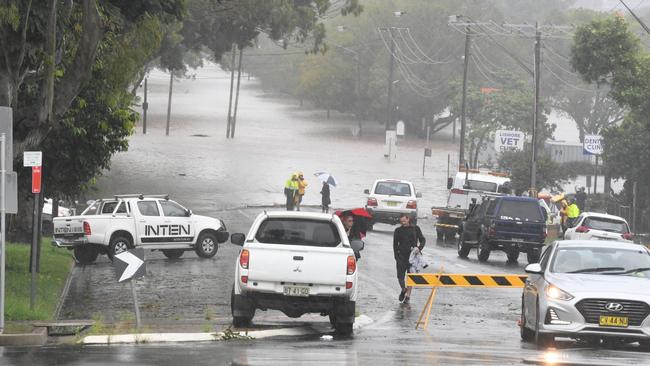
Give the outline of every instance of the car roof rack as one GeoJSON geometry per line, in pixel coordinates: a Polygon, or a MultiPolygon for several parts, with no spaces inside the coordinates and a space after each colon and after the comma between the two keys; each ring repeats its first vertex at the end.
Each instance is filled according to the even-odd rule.
{"type": "Polygon", "coordinates": [[[114,195],[114,199],[131,198],[138,198],[141,200],[145,198],[164,198],[165,200],[169,200],[169,194],[124,194],[122,195],[114,195]]]}

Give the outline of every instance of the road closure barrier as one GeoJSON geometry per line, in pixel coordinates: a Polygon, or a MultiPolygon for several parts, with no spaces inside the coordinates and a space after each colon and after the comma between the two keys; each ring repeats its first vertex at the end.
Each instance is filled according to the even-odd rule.
{"type": "Polygon", "coordinates": [[[422,330],[427,328],[431,310],[436,294],[437,289],[441,287],[455,287],[494,288],[524,288],[527,276],[523,275],[503,274],[456,274],[442,273],[442,267],[439,273],[407,273],[406,284],[409,287],[422,288],[431,288],[431,292],[416,324],[416,330],[422,325],[422,330]]]}

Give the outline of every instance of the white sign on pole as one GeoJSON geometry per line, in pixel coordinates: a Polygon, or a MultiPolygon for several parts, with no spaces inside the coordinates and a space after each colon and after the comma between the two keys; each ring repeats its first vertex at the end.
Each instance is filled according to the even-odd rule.
{"type": "Polygon", "coordinates": [[[396,156],[396,147],[397,135],[395,130],[389,130],[387,131],[386,132],[386,136],[384,152],[384,156],[390,159],[395,158],[396,156]]]}
{"type": "Polygon", "coordinates": [[[602,136],[598,135],[585,135],[583,143],[583,153],[586,155],[600,155],[603,153],[602,140],[602,136]]]}
{"type": "Polygon", "coordinates": [[[510,130],[497,130],[495,133],[495,149],[498,153],[509,151],[522,151],[524,147],[525,137],[524,133],[520,131],[510,130]]]}
{"type": "Polygon", "coordinates": [[[404,136],[405,134],[405,123],[401,120],[396,123],[396,135],[399,136],[404,136]]]}
{"type": "Polygon", "coordinates": [[[40,151],[26,151],[24,152],[23,161],[23,166],[26,167],[42,166],[42,152],[40,151]]]}

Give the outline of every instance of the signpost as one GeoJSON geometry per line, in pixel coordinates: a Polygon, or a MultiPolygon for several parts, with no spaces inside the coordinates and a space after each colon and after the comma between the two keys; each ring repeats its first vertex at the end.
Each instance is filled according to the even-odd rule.
{"type": "Polygon", "coordinates": [[[23,155],[23,167],[31,167],[32,171],[32,192],[34,195],[34,201],[33,220],[32,224],[33,232],[32,244],[30,256],[31,287],[30,296],[30,309],[34,309],[36,294],[36,287],[38,263],[38,252],[41,244],[38,241],[39,222],[41,218],[40,209],[41,177],[42,169],[42,151],[25,151],[23,155]]]}
{"type": "Polygon", "coordinates": [[[602,136],[598,135],[585,135],[583,142],[583,151],[584,155],[595,155],[595,163],[593,191],[594,194],[597,193],[597,181],[598,171],[599,157],[603,152],[602,140],[602,136]]]}
{"type": "Polygon", "coordinates": [[[522,151],[524,147],[525,136],[523,132],[519,131],[511,130],[497,130],[495,133],[495,150],[499,153],[510,151],[522,151]]]}
{"type": "Polygon", "coordinates": [[[384,156],[389,159],[396,158],[396,148],[397,134],[395,130],[390,130],[386,131],[386,140],[384,152],[384,156]]]}
{"type": "Polygon", "coordinates": [[[4,332],[5,324],[5,286],[6,224],[6,213],[17,213],[17,174],[12,171],[13,163],[13,113],[12,108],[8,107],[0,106],[0,231],[0,334],[4,332]]]}
{"type": "Polygon", "coordinates": [[[144,250],[141,248],[136,248],[131,250],[115,255],[113,264],[115,269],[116,276],[119,283],[129,281],[131,287],[134,304],[136,320],[136,328],[141,328],[141,321],[137,294],[134,282],[135,279],[142,277],[146,274],[146,268],[144,256],[144,250]]]}

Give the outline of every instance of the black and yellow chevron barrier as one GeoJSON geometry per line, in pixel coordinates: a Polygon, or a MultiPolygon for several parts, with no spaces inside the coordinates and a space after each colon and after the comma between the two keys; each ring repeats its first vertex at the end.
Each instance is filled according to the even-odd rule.
{"type": "Polygon", "coordinates": [[[486,287],[509,288],[522,288],[524,287],[527,276],[521,275],[497,274],[455,274],[433,273],[409,273],[407,276],[407,286],[418,287],[486,287]]]}

